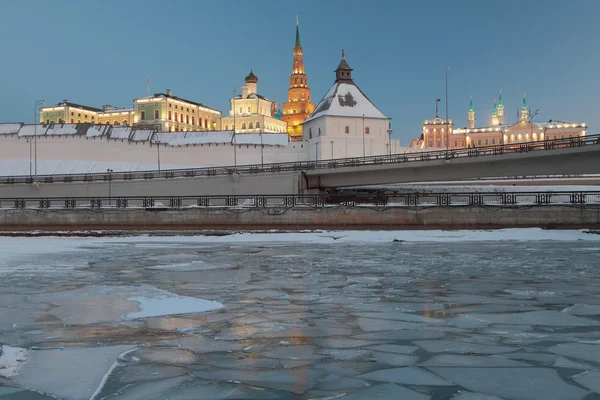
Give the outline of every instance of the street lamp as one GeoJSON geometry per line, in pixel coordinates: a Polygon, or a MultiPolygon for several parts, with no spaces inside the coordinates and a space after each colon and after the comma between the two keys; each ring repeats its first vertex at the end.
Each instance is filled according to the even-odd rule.
{"type": "Polygon", "coordinates": [[[160,146],[161,142],[157,139],[158,132],[155,132],[154,136],[155,140],[154,143],[156,144],[157,148],[157,157],[158,173],[160,174],[161,169],[160,156],[160,146]]]}
{"type": "Polygon", "coordinates": [[[233,136],[234,158],[234,171],[237,172],[237,159],[236,138],[236,119],[235,98],[238,91],[238,87],[234,87],[233,90],[232,104],[233,118],[233,136]]]}
{"type": "Polygon", "coordinates": [[[32,179],[32,142],[31,138],[27,138],[26,140],[29,144],[29,175],[31,181],[32,179]]]}
{"type": "Polygon", "coordinates": [[[362,130],[363,130],[362,134],[363,144],[363,158],[367,157],[366,156],[365,151],[365,129],[364,122],[365,116],[363,113],[362,119],[363,125],[362,130]]]}
{"type": "Polygon", "coordinates": [[[446,150],[448,153],[449,141],[449,129],[448,108],[448,72],[450,68],[450,66],[446,66],[445,75],[445,97],[446,119],[446,150]]]}
{"type": "Polygon", "coordinates": [[[388,139],[389,155],[391,159],[392,150],[391,141],[392,128],[391,121],[391,117],[388,121],[388,127],[387,131],[388,135],[388,139]]]}
{"type": "Polygon", "coordinates": [[[111,205],[111,185],[113,169],[107,169],[108,179],[108,192],[109,204],[109,208],[111,205]]]}
{"type": "Polygon", "coordinates": [[[45,104],[45,100],[39,100],[35,102],[34,109],[34,161],[34,174],[37,179],[37,121],[37,112],[38,106],[45,104]]]}

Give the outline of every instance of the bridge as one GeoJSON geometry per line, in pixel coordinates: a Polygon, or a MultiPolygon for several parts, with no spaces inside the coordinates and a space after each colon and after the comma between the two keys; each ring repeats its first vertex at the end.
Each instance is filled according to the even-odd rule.
{"type": "Polygon", "coordinates": [[[130,196],[154,196],[160,194],[169,194],[175,196],[198,195],[214,195],[307,194],[333,188],[366,185],[440,181],[524,175],[597,174],[600,170],[600,134],[591,136],[473,148],[374,156],[355,158],[283,163],[132,172],[111,172],[96,174],[79,174],[0,177],[0,197],[33,198],[70,196],[75,197],[130,196]]]}

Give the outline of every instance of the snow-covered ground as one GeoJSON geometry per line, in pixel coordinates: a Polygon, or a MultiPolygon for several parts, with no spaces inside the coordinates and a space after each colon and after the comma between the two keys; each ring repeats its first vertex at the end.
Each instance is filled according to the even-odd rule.
{"type": "Polygon", "coordinates": [[[600,235],[577,230],[510,229],[494,231],[450,231],[243,233],[226,236],[153,236],[86,238],[0,238],[0,398],[23,399],[221,399],[478,399],[595,399],[600,393],[600,300],[600,235]]]}
{"type": "Polygon", "coordinates": [[[383,185],[352,187],[345,188],[348,190],[358,189],[379,190],[383,190],[405,192],[423,192],[446,193],[461,193],[518,192],[572,192],[577,191],[581,192],[596,191],[600,191],[600,185],[579,185],[575,184],[553,185],[542,185],[536,184],[535,180],[530,180],[528,185],[505,185],[499,184],[475,185],[464,182],[456,182],[452,184],[443,185],[438,183],[434,185],[426,184],[383,185]]]}

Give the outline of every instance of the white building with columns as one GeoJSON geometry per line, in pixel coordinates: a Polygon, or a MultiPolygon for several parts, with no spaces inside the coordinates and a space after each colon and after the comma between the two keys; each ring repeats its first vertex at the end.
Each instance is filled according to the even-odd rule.
{"type": "Polygon", "coordinates": [[[303,124],[303,138],[308,148],[308,160],[316,160],[381,155],[402,152],[399,141],[390,139],[391,129],[390,118],[386,117],[369,99],[354,82],[352,78],[352,71],[345,58],[345,52],[342,50],[342,59],[336,70],[336,79],[334,83],[316,107],[314,111],[303,124]]]}

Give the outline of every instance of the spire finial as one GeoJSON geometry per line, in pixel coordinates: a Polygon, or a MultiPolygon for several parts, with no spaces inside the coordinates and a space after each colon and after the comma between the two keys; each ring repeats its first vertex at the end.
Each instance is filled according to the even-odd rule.
{"type": "Polygon", "coordinates": [[[524,93],[523,95],[522,110],[527,110],[526,94],[524,93]]]}
{"type": "Polygon", "coordinates": [[[342,59],[345,59],[345,49],[343,49],[342,52],[342,59]]]}
{"type": "Polygon", "coordinates": [[[474,111],[473,107],[472,96],[470,97],[469,112],[473,112],[474,111]]]}
{"type": "Polygon", "coordinates": [[[499,106],[503,106],[502,93],[501,89],[499,93],[498,104],[499,106]]]}
{"type": "Polygon", "coordinates": [[[300,37],[299,32],[299,25],[298,16],[296,16],[296,32],[295,47],[301,47],[300,37]]]}

